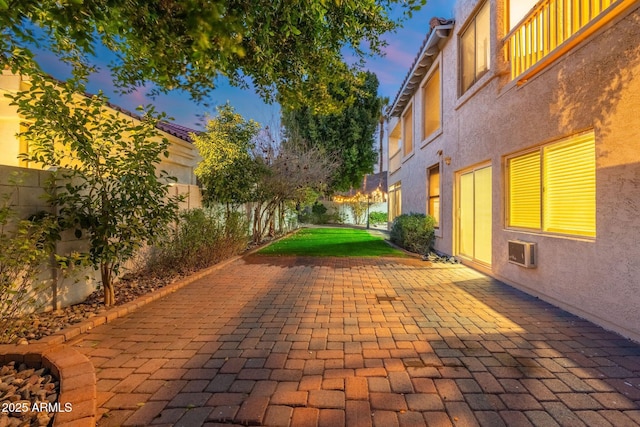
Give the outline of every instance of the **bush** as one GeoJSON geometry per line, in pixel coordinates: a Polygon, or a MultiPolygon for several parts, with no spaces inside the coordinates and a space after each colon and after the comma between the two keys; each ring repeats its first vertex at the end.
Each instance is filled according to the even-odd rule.
{"type": "Polygon", "coordinates": [[[356,225],[360,225],[364,223],[366,219],[366,214],[368,206],[367,207],[367,202],[349,202],[345,204],[351,212],[353,220],[356,225]]]}
{"type": "Polygon", "coordinates": [[[369,216],[369,220],[370,224],[383,224],[387,222],[388,222],[388,214],[385,212],[373,211],[375,212],[370,212],[369,216]]]}
{"type": "Polygon", "coordinates": [[[322,215],[326,214],[327,210],[326,205],[325,207],[322,203],[316,202],[315,202],[311,209],[312,213],[315,215],[322,215]]]}
{"type": "Polygon", "coordinates": [[[431,249],[433,245],[435,237],[434,227],[435,223],[434,219],[430,216],[424,214],[414,213],[404,214],[398,216],[394,219],[390,233],[390,238],[392,242],[402,247],[411,252],[422,254],[427,254],[431,249]]]}
{"type": "Polygon", "coordinates": [[[173,269],[183,272],[187,272],[207,267],[215,263],[239,253],[246,249],[248,242],[248,225],[245,217],[239,212],[231,212],[227,215],[223,215],[220,211],[209,209],[193,209],[181,213],[179,222],[174,232],[154,252],[148,263],[148,269],[155,270],[173,269]]]}
{"type": "Polygon", "coordinates": [[[313,224],[344,223],[344,219],[342,214],[336,211],[329,213],[327,207],[319,202],[315,202],[311,209],[307,208],[298,216],[298,222],[302,223],[313,224]]]}
{"type": "Polygon", "coordinates": [[[48,246],[49,238],[55,231],[55,223],[49,216],[30,221],[17,219],[14,209],[10,204],[10,194],[2,194],[0,208],[0,343],[9,343],[16,337],[15,323],[20,316],[39,309],[39,293],[45,289],[46,283],[38,280],[38,274],[45,269],[50,251],[48,246]]]}

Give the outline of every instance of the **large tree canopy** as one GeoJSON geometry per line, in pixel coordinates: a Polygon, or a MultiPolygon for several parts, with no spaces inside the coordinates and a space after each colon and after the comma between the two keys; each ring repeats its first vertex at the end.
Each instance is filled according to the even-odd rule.
{"type": "Polygon", "coordinates": [[[261,127],[258,123],[252,120],[245,120],[229,103],[217,108],[217,115],[209,120],[206,125],[206,131],[198,134],[190,134],[194,144],[203,158],[194,171],[204,188],[204,202],[208,205],[220,203],[230,206],[248,202],[254,197],[254,189],[258,171],[250,151],[256,147],[254,141],[261,127]]]}
{"type": "Polygon", "coordinates": [[[117,84],[128,90],[152,81],[159,90],[184,89],[196,100],[202,99],[215,85],[217,77],[224,77],[237,86],[253,86],[266,101],[279,100],[286,108],[309,104],[325,110],[337,107],[328,89],[331,82],[353,80],[356,71],[343,62],[342,50],[349,47],[359,58],[379,53],[382,43],[381,35],[396,28],[399,22],[390,17],[391,8],[403,10],[401,16],[408,16],[426,0],[311,0],[307,1],[233,0],[0,0],[0,61],[16,70],[16,59],[32,46],[45,47],[62,58],[84,59],[88,62],[100,41],[118,57],[110,66],[117,84]]]}
{"type": "Polygon", "coordinates": [[[284,110],[283,121],[287,138],[301,141],[315,147],[321,147],[329,152],[341,163],[331,178],[331,188],[338,191],[360,186],[364,174],[372,172],[377,156],[374,146],[374,134],[379,121],[381,101],[377,94],[378,80],[375,74],[368,72],[359,74],[358,83],[352,86],[339,85],[329,88],[337,102],[341,101],[346,105],[341,111],[328,114],[319,114],[309,107],[303,107],[293,110],[284,110]]]}

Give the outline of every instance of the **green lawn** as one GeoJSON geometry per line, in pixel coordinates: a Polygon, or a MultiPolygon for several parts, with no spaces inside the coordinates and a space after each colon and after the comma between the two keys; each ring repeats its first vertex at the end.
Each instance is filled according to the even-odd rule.
{"type": "Polygon", "coordinates": [[[310,228],[301,230],[291,236],[274,243],[260,250],[257,254],[267,255],[327,256],[345,257],[349,256],[362,257],[391,256],[404,257],[404,253],[390,246],[381,238],[372,236],[368,231],[346,228],[310,228]]]}

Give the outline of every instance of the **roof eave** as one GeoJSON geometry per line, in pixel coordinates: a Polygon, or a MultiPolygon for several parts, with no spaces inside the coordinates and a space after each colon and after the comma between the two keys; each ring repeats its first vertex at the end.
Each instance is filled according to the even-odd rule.
{"type": "Polygon", "coordinates": [[[440,50],[439,43],[449,37],[454,26],[453,22],[433,27],[426,42],[423,46],[410,71],[405,78],[400,90],[397,94],[392,105],[389,109],[389,116],[400,116],[400,115],[415,92],[424,75],[428,70],[433,62],[433,60],[440,50]]]}

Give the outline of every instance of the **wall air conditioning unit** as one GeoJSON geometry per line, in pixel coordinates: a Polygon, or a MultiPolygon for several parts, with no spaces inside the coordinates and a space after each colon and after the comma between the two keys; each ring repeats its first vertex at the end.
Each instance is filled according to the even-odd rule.
{"type": "Polygon", "coordinates": [[[508,240],[508,256],[509,262],[526,268],[535,268],[537,259],[536,248],[536,243],[520,241],[518,240],[508,240]]]}

